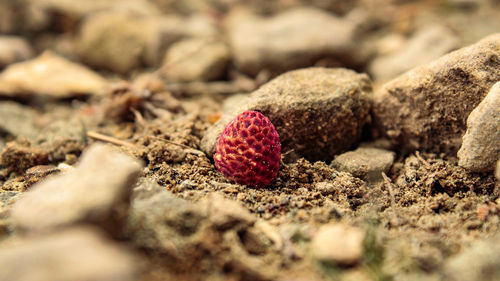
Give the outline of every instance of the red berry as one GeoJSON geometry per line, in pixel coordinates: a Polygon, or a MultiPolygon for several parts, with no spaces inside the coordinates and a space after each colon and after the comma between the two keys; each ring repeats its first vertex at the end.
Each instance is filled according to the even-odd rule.
{"type": "Polygon", "coordinates": [[[281,148],[279,136],[275,128],[269,119],[261,113],[256,111],[246,111],[240,114],[227,125],[219,138],[216,148],[216,152],[214,158],[216,168],[221,172],[229,179],[233,180],[240,184],[261,187],[268,185],[276,178],[278,173],[281,155],[281,148]]]}

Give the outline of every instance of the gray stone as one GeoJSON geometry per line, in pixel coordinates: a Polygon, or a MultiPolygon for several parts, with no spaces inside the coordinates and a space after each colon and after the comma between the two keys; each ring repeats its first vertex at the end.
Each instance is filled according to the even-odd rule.
{"type": "Polygon", "coordinates": [[[48,235],[25,238],[15,241],[4,241],[0,246],[0,280],[23,281],[82,281],[86,280],[103,281],[117,280],[128,281],[136,280],[138,270],[135,258],[125,249],[108,240],[100,233],[90,228],[72,228],[59,233],[48,235]]]}
{"type": "Polygon", "coordinates": [[[464,281],[487,280],[489,281],[500,280],[500,234],[494,237],[486,240],[474,242],[470,247],[465,249],[460,253],[448,259],[444,267],[444,278],[441,280],[452,281],[464,281]]]}
{"type": "Polygon", "coordinates": [[[387,173],[393,162],[395,157],[395,153],[387,150],[375,148],[364,147],[338,155],[335,157],[331,164],[331,166],[338,170],[348,172],[354,176],[373,183],[377,182],[383,179],[381,173],[383,172],[387,173]]]}
{"type": "Polygon", "coordinates": [[[398,147],[402,153],[408,153],[415,150],[421,150],[446,153],[450,155],[455,155],[462,142],[462,137],[466,129],[466,120],[471,111],[480,103],[494,83],[500,80],[500,33],[490,36],[471,46],[460,49],[442,57],[428,64],[415,68],[393,80],[385,84],[382,88],[375,92],[373,114],[375,123],[380,133],[388,137],[394,145],[398,147]]]}
{"type": "Polygon", "coordinates": [[[314,236],[311,243],[311,250],[313,258],[319,261],[335,265],[346,266],[355,264],[361,259],[363,252],[363,242],[365,235],[360,229],[337,223],[331,224],[323,225],[314,236]]]}
{"type": "Polygon", "coordinates": [[[463,167],[471,171],[477,172],[494,171],[496,162],[500,159],[500,82],[497,82],[481,102],[470,114],[467,120],[467,130],[463,138],[462,145],[457,154],[459,160],[458,164],[463,167]]]}
{"type": "Polygon", "coordinates": [[[79,95],[96,95],[104,93],[107,84],[106,80],[96,73],[82,65],[69,61],[51,52],[48,51],[37,57],[31,60],[10,65],[0,75],[0,96],[18,97],[34,95],[59,99],[68,98],[79,95]]]}
{"type": "Polygon", "coordinates": [[[201,38],[194,38],[192,39],[186,39],[173,44],[168,50],[166,54],[163,66],[163,76],[169,81],[178,82],[209,81],[219,79],[223,76],[230,58],[229,48],[222,42],[211,41],[201,38]]]}
{"type": "Polygon", "coordinates": [[[391,79],[417,66],[428,63],[453,50],[459,48],[459,39],[451,30],[444,26],[440,25],[430,25],[417,30],[412,37],[394,52],[375,58],[368,69],[375,79],[386,80],[391,79]]]}
{"type": "Polygon", "coordinates": [[[77,168],[62,174],[52,177],[35,185],[12,208],[12,218],[14,226],[17,230],[35,232],[46,232],[56,228],[82,223],[88,223],[98,225],[112,234],[116,235],[127,215],[129,200],[132,188],[141,170],[141,165],[134,159],[106,146],[97,144],[92,146],[83,154],[77,168]]]}
{"type": "Polygon", "coordinates": [[[250,74],[255,75],[263,69],[267,69],[279,73],[289,70],[313,65],[317,61],[325,58],[336,61],[342,66],[351,59],[354,46],[353,41],[355,25],[348,21],[321,10],[312,8],[293,8],[268,18],[262,18],[245,12],[235,13],[230,17],[228,27],[228,39],[234,55],[236,67],[250,74]]]}
{"type": "Polygon", "coordinates": [[[307,68],[288,72],[281,75],[266,84],[248,96],[245,102],[239,102],[237,107],[223,115],[219,121],[207,130],[202,140],[201,147],[209,156],[213,155],[218,138],[226,125],[240,113],[246,110],[258,110],[268,117],[276,128],[279,134],[283,153],[290,153],[313,160],[330,160],[333,156],[346,150],[359,140],[362,128],[368,121],[372,98],[371,83],[367,76],[347,69],[307,68]]]}
{"type": "Polygon", "coordinates": [[[8,36],[2,35],[0,38],[0,69],[10,64],[21,61],[26,60],[32,57],[34,52],[31,47],[26,40],[20,37],[12,36],[8,36]]]}

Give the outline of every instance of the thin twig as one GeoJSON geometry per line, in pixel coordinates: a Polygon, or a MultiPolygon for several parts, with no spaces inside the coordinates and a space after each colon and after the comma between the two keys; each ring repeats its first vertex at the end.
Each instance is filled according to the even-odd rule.
{"type": "Polygon", "coordinates": [[[185,150],[185,152],[193,154],[199,156],[205,156],[205,153],[199,150],[183,144],[178,143],[164,139],[154,136],[150,136],[153,138],[170,144],[179,146],[184,148],[185,150]]]}
{"type": "Polygon", "coordinates": [[[391,205],[393,212],[394,217],[396,224],[399,224],[400,222],[400,218],[398,210],[396,205],[394,192],[392,187],[392,183],[388,176],[383,172],[382,171],[382,176],[384,180],[384,183],[387,188],[388,189],[391,200],[391,205]]]}
{"type": "Polygon", "coordinates": [[[131,143],[121,140],[108,136],[92,131],[88,131],[90,132],[87,132],[87,136],[90,138],[110,143],[121,146],[134,147],[135,147],[135,145],[131,143]]]}
{"type": "Polygon", "coordinates": [[[426,167],[430,167],[430,163],[427,161],[421,156],[419,151],[417,150],[415,153],[416,156],[418,160],[422,162],[426,167]]]}
{"type": "Polygon", "coordinates": [[[391,198],[391,205],[393,208],[394,209],[396,204],[395,201],[394,191],[393,191],[392,187],[392,183],[390,179],[388,177],[384,172],[382,172],[382,176],[384,180],[385,185],[387,188],[389,192],[389,194],[391,198]]]}
{"type": "Polygon", "coordinates": [[[138,124],[139,123],[143,128],[147,128],[147,123],[140,112],[134,108],[129,109],[131,110],[135,117],[138,124]]]}

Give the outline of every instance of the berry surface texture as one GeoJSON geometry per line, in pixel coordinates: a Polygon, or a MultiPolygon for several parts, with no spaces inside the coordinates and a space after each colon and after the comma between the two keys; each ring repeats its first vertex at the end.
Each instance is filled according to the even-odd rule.
{"type": "Polygon", "coordinates": [[[215,166],[227,178],[241,184],[258,187],[264,187],[269,185],[277,176],[279,168],[281,155],[281,148],[279,136],[274,126],[268,118],[258,111],[246,111],[240,114],[227,125],[219,138],[216,148],[216,152],[214,156],[215,166]]]}

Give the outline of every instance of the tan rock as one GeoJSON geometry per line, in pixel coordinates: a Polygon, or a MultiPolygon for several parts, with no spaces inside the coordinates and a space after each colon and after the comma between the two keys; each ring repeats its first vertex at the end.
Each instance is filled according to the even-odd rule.
{"type": "Polygon", "coordinates": [[[90,228],[74,228],[50,235],[30,237],[11,242],[7,240],[0,245],[0,280],[23,281],[82,281],[86,280],[103,281],[115,280],[128,281],[136,280],[138,270],[135,258],[125,249],[108,240],[100,233],[90,228]]]}
{"type": "Polygon", "coordinates": [[[96,73],[89,69],[76,63],[69,61],[50,52],[46,52],[41,55],[31,60],[10,65],[0,75],[0,95],[8,96],[12,97],[28,95],[34,95],[59,99],[68,98],[79,95],[97,95],[105,93],[106,84],[106,80],[96,73]]]}
{"type": "Polygon", "coordinates": [[[415,150],[423,150],[435,152],[443,152],[451,155],[455,155],[462,142],[462,137],[466,129],[466,120],[472,110],[481,102],[495,82],[500,80],[500,33],[488,37],[471,46],[460,49],[427,64],[413,69],[385,84],[382,88],[375,92],[373,115],[375,123],[381,133],[386,136],[405,154],[415,150]]]}
{"type": "Polygon", "coordinates": [[[193,38],[180,41],[172,45],[168,50],[166,54],[163,66],[163,74],[167,80],[174,82],[208,81],[217,79],[223,77],[228,61],[229,63],[230,56],[228,47],[223,43],[200,38],[193,38]]]}
{"type": "Polygon", "coordinates": [[[335,169],[348,172],[355,176],[371,182],[376,182],[382,180],[382,172],[387,173],[393,162],[395,157],[395,153],[387,150],[375,148],[364,147],[338,155],[335,158],[331,164],[335,169]]]}
{"type": "Polygon", "coordinates": [[[141,165],[134,159],[104,145],[94,145],[85,151],[79,163],[76,168],[66,173],[52,177],[36,185],[19,200],[12,209],[12,219],[15,228],[22,231],[39,232],[45,232],[62,227],[82,223],[88,223],[100,226],[112,234],[117,235],[123,222],[127,215],[129,200],[133,186],[141,170],[141,165]]]}
{"type": "Polygon", "coordinates": [[[467,119],[467,130],[463,138],[462,145],[457,154],[459,160],[458,164],[468,170],[477,172],[494,171],[496,162],[500,159],[500,81],[494,85],[486,96],[476,108],[472,111],[467,119]]]}
{"type": "Polygon", "coordinates": [[[319,59],[326,58],[338,61],[342,64],[350,59],[351,53],[354,48],[353,40],[355,25],[348,21],[322,10],[311,8],[293,8],[268,18],[263,18],[243,12],[236,13],[231,16],[228,23],[228,34],[229,42],[233,52],[236,66],[245,72],[255,75],[264,68],[278,73],[302,67],[311,66],[319,59]]]}

